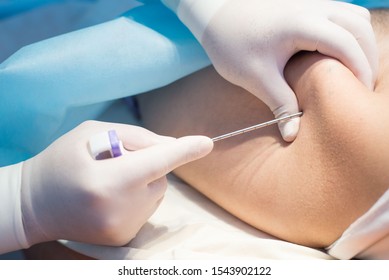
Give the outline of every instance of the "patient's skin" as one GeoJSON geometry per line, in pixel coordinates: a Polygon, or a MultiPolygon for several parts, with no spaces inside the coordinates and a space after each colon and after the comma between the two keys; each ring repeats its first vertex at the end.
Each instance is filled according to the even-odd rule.
{"type": "MultiPolygon", "coordinates": [[[[296,93],[303,113],[300,130],[297,138],[291,145],[284,142],[275,126],[253,132],[216,143],[214,151],[208,157],[175,170],[177,175],[231,213],[255,227],[285,240],[313,247],[326,247],[335,241],[348,226],[371,207],[389,186],[389,36],[385,36],[385,26],[389,26],[388,15],[377,16],[374,12],[374,19],[383,21],[382,26],[375,25],[381,53],[381,66],[375,92],[368,90],[338,61],[315,54],[299,55],[289,63],[285,75],[296,93]]],[[[263,103],[247,92],[225,81],[210,67],[167,87],[139,96],[140,106],[145,126],[160,134],[179,136],[191,134],[203,134],[211,137],[272,119],[273,115],[263,103]]]]}

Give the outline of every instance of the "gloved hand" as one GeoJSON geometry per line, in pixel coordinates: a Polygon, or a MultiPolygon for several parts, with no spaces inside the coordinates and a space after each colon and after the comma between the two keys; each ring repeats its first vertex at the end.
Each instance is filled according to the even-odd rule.
{"type": "Polygon", "coordinates": [[[134,126],[97,122],[86,122],[60,138],[40,154],[24,163],[22,177],[21,196],[23,219],[26,236],[30,245],[50,240],[63,239],[105,245],[123,245],[131,240],[156,209],[161,201],[167,186],[166,174],[177,167],[206,155],[212,150],[213,144],[209,138],[201,136],[190,136],[177,139],[157,135],[145,129],[134,126]],[[116,131],[125,148],[124,154],[120,157],[101,160],[94,160],[89,152],[87,143],[91,136],[112,129],[116,131]]]}
{"type": "MultiPolygon", "coordinates": [[[[300,50],[315,51],[338,59],[350,69],[360,81],[371,89],[375,81],[378,68],[378,53],[374,34],[370,21],[370,15],[367,9],[351,4],[326,0],[273,0],[269,1],[245,0],[161,0],[169,7],[176,12],[181,21],[189,28],[205,49],[216,69],[222,76],[231,82],[244,88],[255,95],[268,105],[276,117],[298,112],[298,103],[295,95],[284,79],[283,71],[288,60],[300,50]]],[[[299,118],[294,118],[287,122],[280,122],[279,127],[285,141],[294,141],[299,128],[299,118]]]]}

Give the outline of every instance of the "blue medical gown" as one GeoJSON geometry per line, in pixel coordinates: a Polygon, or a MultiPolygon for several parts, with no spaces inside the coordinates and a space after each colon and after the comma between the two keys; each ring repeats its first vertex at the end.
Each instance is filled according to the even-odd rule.
{"type": "Polygon", "coordinates": [[[108,22],[59,36],[24,47],[3,62],[0,67],[0,166],[20,161],[32,156],[39,152],[58,137],[85,120],[94,119],[110,105],[112,100],[148,91],[170,83],[210,64],[206,54],[188,30],[182,25],[174,14],[157,1],[145,5],[132,10],[122,16],[108,22]]]}
{"type": "Polygon", "coordinates": [[[34,8],[36,8],[42,5],[49,4],[47,3],[61,2],[61,0],[8,0],[0,0],[0,18],[11,16],[17,13],[34,8]]]}
{"type": "MultiPolygon", "coordinates": [[[[125,14],[110,21],[41,41],[24,47],[0,64],[0,166],[12,164],[28,158],[40,152],[57,138],[85,120],[97,118],[110,104],[113,100],[145,92],[165,85],[209,65],[210,61],[201,47],[185,26],[165,7],[157,0],[143,0],[144,5],[131,10],[125,14]]],[[[0,18],[5,18],[50,3],[66,2],[66,0],[34,0],[16,1],[0,0],[0,18]]],[[[350,2],[371,8],[389,6],[388,0],[374,1],[355,0],[350,2]]],[[[95,0],[78,0],[90,2],[95,0]]]]}

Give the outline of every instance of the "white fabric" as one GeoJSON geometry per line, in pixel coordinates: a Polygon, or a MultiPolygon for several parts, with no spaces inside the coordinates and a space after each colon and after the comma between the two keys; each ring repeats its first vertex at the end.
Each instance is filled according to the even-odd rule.
{"type": "Polygon", "coordinates": [[[329,247],[329,254],[337,258],[344,259],[358,258],[363,259],[389,259],[389,189],[364,215],[359,218],[344,232],[340,238],[329,247]]]}
{"type": "Polygon", "coordinates": [[[0,168],[0,254],[28,247],[29,246],[24,232],[21,209],[20,197],[21,183],[22,163],[6,167],[0,168]]]}
{"type": "Polygon", "coordinates": [[[162,203],[156,212],[149,221],[140,231],[132,242],[123,247],[105,247],[78,243],[66,241],[62,241],[66,246],[83,254],[99,259],[233,259],[332,259],[322,251],[279,240],[246,224],[219,207],[189,186],[174,177],[169,177],[169,186],[162,203]]]}

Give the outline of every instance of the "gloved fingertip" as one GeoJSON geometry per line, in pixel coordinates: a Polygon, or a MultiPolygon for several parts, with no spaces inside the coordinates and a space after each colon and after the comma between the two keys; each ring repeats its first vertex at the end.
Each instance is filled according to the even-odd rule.
{"type": "Polygon", "coordinates": [[[296,118],[288,121],[279,123],[279,128],[283,139],[287,142],[291,142],[295,140],[297,136],[299,130],[300,122],[300,118],[296,118]]]}
{"type": "Polygon", "coordinates": [[[214,145],[213,141],[208,137],[204,136],[197,135],[195,136],[188,136],[191,138],[196,142],[198,150],[199,155],[201,155],[202,156],[207,154],[213,149],[214,145]]]}
{"type": "Polygon", "coordinates": [[[204,136],[199,136],[200,138],[201,145],[203,149],[205,155],[212,151],[213,147],[214,147],[214,143],[211,139],[211,138],[204,136]]]}

